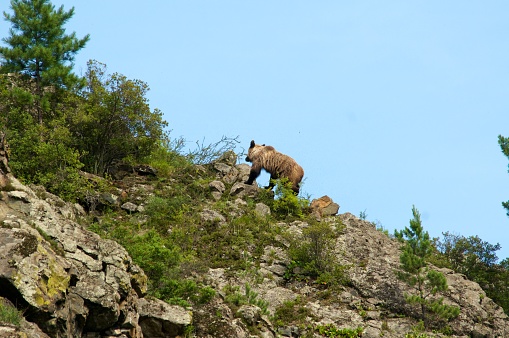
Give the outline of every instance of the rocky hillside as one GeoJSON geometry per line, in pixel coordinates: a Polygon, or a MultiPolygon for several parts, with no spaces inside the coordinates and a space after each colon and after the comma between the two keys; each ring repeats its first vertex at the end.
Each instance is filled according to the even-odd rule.
{"type": "Polygon", "coordinates": [[[38,187],[28,187],[20,184],[10,172],[5,151],[0,148],[0,293],[2,310],[15,308],[23,314],[21,320],[1,323],[0,337],[311,337],[429,337],[449,335],[455,337],[509,337],[509,319],[502,309],[487,297],[479,285],[450,270],[438,269],[446,276],[448,285],[444,303],[461,307],[459,316],[446,323],[440,323],[425,333],[415,333],[419,312],[405,301],[405,295],[413,290],[395,277],[399,267],[400,243],[377,229],[372,223],[361,220],[349,213],[337,214],[339,206],[326,197],[315,201],[304,217],[275,217],[273,209],[259,197],[260,191],[257,187],[243,185],[250,166],[237,164],[232,153],[211,165],[193,168],[193,178],[205,197],[195,200],[195,206],[187,209],[186,224],[179,224],[176,217],[164,232],[170,233],[188,229],[183,235],[189,244],[188,254],[193,257],[182,275],[213,291],[205,301],[189,301],[185,308],[155,299],[146,274],[122,246],[89,230],[90,224],[100,224],[108,211],[116,211],[107,224],[116,224],[135,217],[140,228],[150,220],[152,209],[147,209],[147,201],[159,191],[171,191],[178,183],[174,180],[159,180],[151,167],[121,168],[112,173],[115,189],[91,196],[83,205],[67,203],[38,187]],[[329,234],[323,242],[315,241],[323,249],[318,256],[323,261],[311,263],[313,267],[328,273],[316,273],[293,259],[298,254],[299,242],[317,233],[329,234]]]}

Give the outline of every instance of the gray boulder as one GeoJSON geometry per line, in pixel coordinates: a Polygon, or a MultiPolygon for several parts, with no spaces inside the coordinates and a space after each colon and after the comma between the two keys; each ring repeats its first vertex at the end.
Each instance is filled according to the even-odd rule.
{"type": "Polygon", "coordinates": [[[219,157],[215,162],[218,163],[224,163],[230,166],[234,166],[236,164],[237,160],[237,156],[233,150],[228,150],[219,157]]]}
{"type": "Polygon", "coordinates": [[[219,200],[226,189],[224,183],[218,180],[216,180],[209,183],[209,187],[211,190],[212,195],[215,200],[219,200]]]}
{"type": "Polygon", "coordinates": [[[260,217],[265,217],[269,215],[270,215],[271,212],[269,207],[263,203],[257,203],[255,206],[255,213],[260,217]]]}
{"type": "Polygon", "coordinates": [[[138,300],[139,321],[144,337],[175,337],[183,334],[186,327],[192,323],[192,317],[191,312],[181,307],[168,304],[162,301],[155,299],[147,299],[143,298],[138,300]]]}
{"type": "Polygon", "coordinates": [[[249,197],[253,197],[257,195],[258,193],[258,187],[256,184],[250,185],[245,184],[240,182],[238,182],[234,184],[230,190],[230,195],[232,196],[236,196],[240,198],[247,196],[249,197]]]}
{"type": "Polygon", "coordinates": [[[200,214],[201,220],[204,222],[216,222],[221,225],[226,223],[226,221],[225,217],[218,212],[214,210],[208,209],[204,209],[200,214]]]}
{"type": "Polygon", "coordinates": [[[121,205],[121,209],[128,211],[130,213],[134,213],[139,211],[139,207],[135,204],[131,202],[127,202],[121,205]]]}
{"type": "Polygon", "coordinates": [[[242,305],[237,311],[237,316],[238,316],[244,320],[248,325],[252,326],[257,324],[261,319],[261,310],[258,306],[252,305],[242,305]]]}

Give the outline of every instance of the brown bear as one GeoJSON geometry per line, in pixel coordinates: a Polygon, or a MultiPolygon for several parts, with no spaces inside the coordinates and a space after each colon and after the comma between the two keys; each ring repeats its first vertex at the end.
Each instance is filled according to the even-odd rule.
{"type": "Polygon", "coordinates": [[[275,186],[273,180],[284,177],[288,179],[292,184],[292,189],[297,195],[299,192],[299,186],[304,174],[303,168],[292,158],[275,150],[273,146],[258,145],[252,140],[245,160],[252,163],[249,177],[245,184],[252,184],[256,178],[260,175],[262,169],[271,174],[269,186],[265,187],[271,189],[275,186]]]}

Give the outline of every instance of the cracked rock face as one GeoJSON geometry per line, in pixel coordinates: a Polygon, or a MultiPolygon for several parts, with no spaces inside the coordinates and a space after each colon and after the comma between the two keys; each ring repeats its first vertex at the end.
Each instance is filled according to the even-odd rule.
{"type": "Polygon", "coordinates": [[[176,309],[164,315],[143,303],[147,288],[147,277],[141,269],[133,263],[126,250],[114,241],[101,239],[97,234],[88,231],[74,221],[76,213],[82,212],[77,207],[67,204],[50,194],[40,191],[36,194],[33,190],[21,184],[5,168],[0,170],[0,253],[0,296],[23,311],[24,319],[20,328],[0,327],[0,336],[25,337],[54,337],[115,336],[140,338],[144,336],[144,331],[150,332],[154,330],[150,322],[170,328],[172,337],[182,333],[184,326],[190,323],[190,315],[179,313],[176,309]],[[142,317],[144,325],[139,324],[142,317]],[[140,316],[140,307],[144,310],[140,316]],[[44,200],[37,195],[44,195],[44,200]]]}
{"type": "MultiPolygon", "coordinates": [[[[343,253],[343,263],[353,265],[350,274],[352,284],[364,299],[371,299],[372,305],[383,304],[390,307],[395,313],[412,313],[404,299],[404,294],[411,291],[408,286],[398,280],[394,272],[399,268],[400,244],[374,228],[373,224],[359,219],[348,213],[337,216],[346,227],[344,236],[338,241],[336,250],[343,253]]],[[[447,269],[434,268],[444,274],[447,280],[449,290],[444,296],[444,303],[459,306],[461,310],[459,317],[448,323],[457,334],[470,336],[489,337],[502,337],[509,336],[509,319],[502,309],[490,299],[480,302],[480,295],[486,295],[478,284],[466,279],[464,275],[459,274],[447,269]]]]}
{"type": "MultiPolygon", "coordinates": [[[[24,304],[29,308],[27,319],[34,322],[50,335],[80,336],[85,332],[100,332],[116,325],[122,326],[124,318],[133,317],[129,313],[130,309],[136,310],[136,306],[125,306],[125,302],[132,298],[131,291],[135,289],[132,285],[131,280],[146,282],[146,278],[140,278],[141,271],[135,266],[125,250],[115,242],[103,240],[97,235],[86,230],[76,223],[63,217],[46,202],[39,199],[25,186],[23,191],[11,192],[1,201],[3,205],[0,214],[2,225],[0,229],[0,279],[2,285],[7,285],[17,292],[1,295],[16,303],[24,304]],[[131,276],[131,267],[135,274],[131,276]]],[[[141,329],[136,322],[133,330],[135,336],[141,336],[141,329]]],[[[137,289],[146,291],[146,287],[137,285],[137,289]]]]}

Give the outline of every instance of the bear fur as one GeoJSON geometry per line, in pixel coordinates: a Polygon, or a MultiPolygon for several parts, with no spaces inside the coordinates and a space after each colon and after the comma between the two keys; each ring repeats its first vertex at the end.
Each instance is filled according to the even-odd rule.
{"type": "Polygon", "coordinates": [[[270,174],[270,182],[268,188],[272,189],[275,186],[273,180],[284,177],[288,179],[292,184],[292,189],[297,195],[299,192],[300,184],[304,175],[304,169],[292,158],[275,150],[273,146],[257,145],[254,140],[252,140],[249,147],[247,156],[245,160],[252,163],[249,177],[245,184],[252,184],[256,178],[260,175],[262,168],[270,174]]]}

